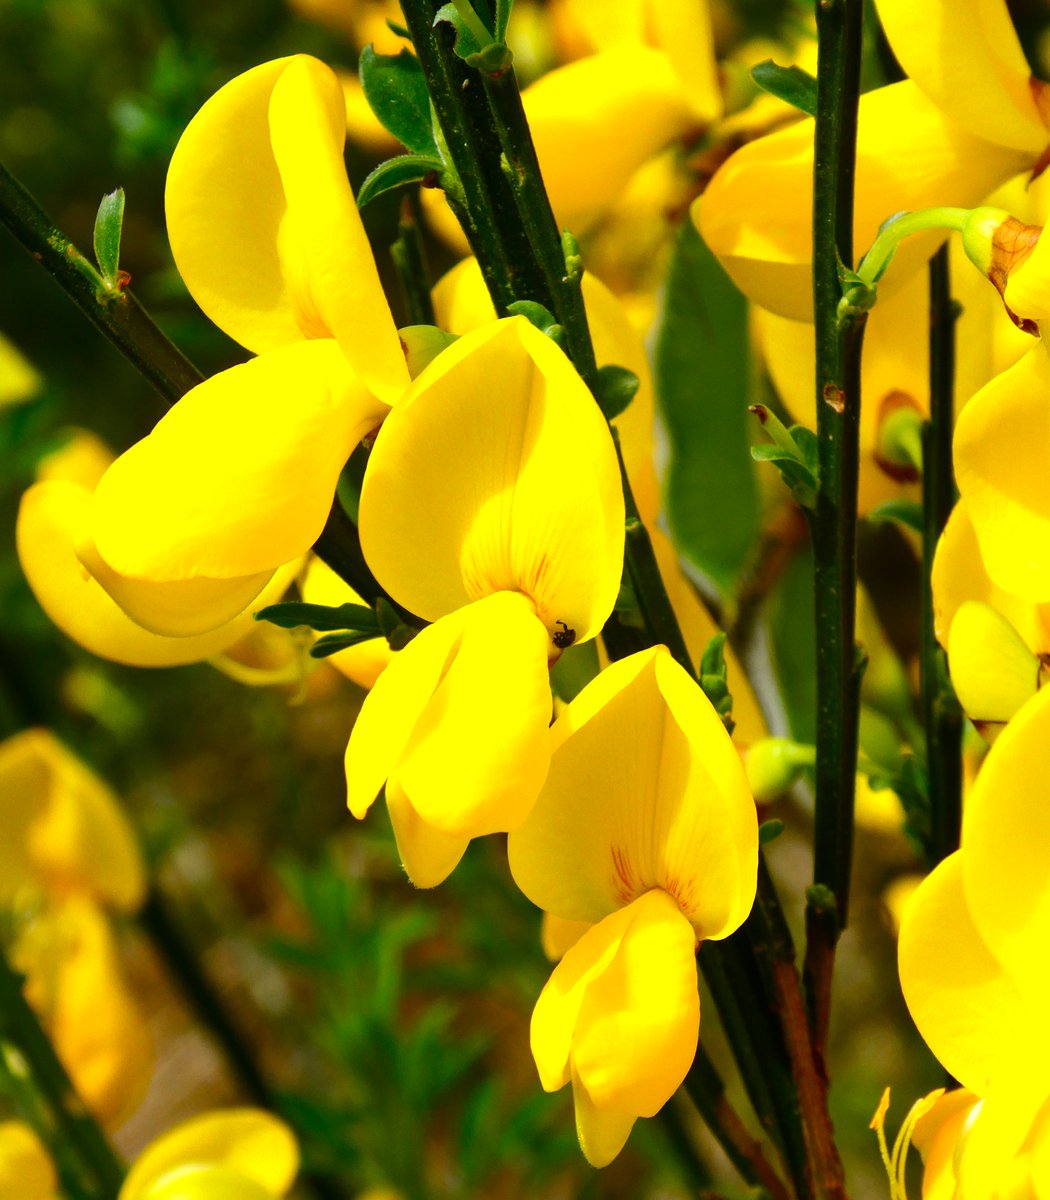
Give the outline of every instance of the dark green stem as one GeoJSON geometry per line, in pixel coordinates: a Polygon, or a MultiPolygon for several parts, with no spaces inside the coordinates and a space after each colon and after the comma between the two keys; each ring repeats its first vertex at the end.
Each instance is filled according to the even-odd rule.
{"type": "Polygon", "coordinates": [[[848,920],[859,709],[860,670],[855,643],[856,523],[859,456],[860,368],[863,316],[849,315],[841,325],[836,316],[841,295],[840,266],[852,267],[853,200],[864,0],[816,0],[818,37],[817,108],[815,135],[813,253],[814,307],[816,330],[816,393],[820,480],[813,526],[817,644],[817,748],[813,886],[807,907],[806,979],[816,1052],[821,1055],[826,1036],[835,945],[848,920]]]}
{"type": "Polygon", "coordinates": [[[948,675],[946,657],[935,636],[931,572],[936,546],[957,498],[952,463],[953,405],[955,358],[955,324],[958,313],[951,297],[948,246],[942,246],[930,263],[930,419],[922,428],[923,464],[923,558],[922,641],[920,673],[931,816],[930,857],[934,865],[959,847],[962,798],[962,714],[948,675]]]}
{"type": "Polygon", "coordinates": [[[4,952],[0,948],[0,1048],[7,1070],[25,1080],[46,1111],[46,1124],[37,1130],[45,1141],[71,1152],[86,1177],[93,1181],[93,1190],[100,1200],[114,1200],[124,1179],[124,1166],[76,1092],[50,1041],[25,998],[22,978],[11,966],[4,952]]]}
{"type": "Polygon", "coordinates": [[[432,325],[436,324],[427,269],[417,213],[419,195],[414,194],[403,197],[400,213],[397,238],[391,248],[391,253],[398,276],[406,307],[407,323],[415,325],[432,325]]]}

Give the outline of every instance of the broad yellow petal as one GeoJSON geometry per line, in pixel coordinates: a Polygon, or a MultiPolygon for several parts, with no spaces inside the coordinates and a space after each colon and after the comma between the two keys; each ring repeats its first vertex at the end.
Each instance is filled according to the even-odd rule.
{"type": "Polygon", "coordinates": [[[582,1146],[593,1165],[603,1166],[620,1151],[634,1117],[654,1115],[673,1094],[689,1069],[697,1044],[700,1017],[693,929],[670,894],[655,888],[591,928],[566,952],[537,1001],[531,1024],[531,1045],[544,1089],[555,1090],[572,1077],[582,1146]],[[608,1113],[612,1129],[603,1129],[603,1117],[608,1113]]]}
{"type": "Polygon", "coordinates": [[[92,491],[116,456],[102,440],[88,430],[73,428],[65,431],[66,439],[64,443],[40,459],[36,468],[36,481],[65,480],[79,484],[92,491]]]}
{"type": "Polygon", "coordinates": [[[228,579],[265,572],[302,555],[320,533],[331,505],[339,473],[359,439],[379,422],[386,409],[365,390],[331,340],[292,344],[225,371],[200,384],[178,402],[147,436],[118,458],[99,483],[93,505],[91,534],[100,556],[114,571],[129,577],[158,582],[228,579]]]}
{"type": "Polygon", "coordinates": [[[724,108],[715,51],[710,9],[707,0],[650,0],[649,11],[655,45],[668,55],[672,67],[697,119],[705,124],[722,117],[724,108]]]}
{"type": "MultiPolygon", "coordinates": [[[[766,309],[797,320],[811,320],[813,120],[808,119],[747,144],[726,160],[691,211],[702,236],[745,295],[766,309]]],[[[857,157],[857,190],[854,240],[857,257],[868,249],[881,223],[896,212],[940,205],[974,207],[993,189],[1031,164],[1031,156],[978,139],[945,117],[909,80],[870,92],[861,97],[857,157]]],[[[906,240],[879,286],[880,300],[920,267],[944,238],[934,233],[906,240]]]]}
{"type": "Polygon", "coordinates": [[[1028,995],[1044,1000],[1050,985],[1050,967],[1042,950],[1050,938],[1050,874],[1046,866],[1050,853],[1050,826],[1046,819],[1050,788],[1045,766],[1045,753],[1050,731],[1050,689],[1043,689],[1011,720],[985,759],[966,807],[963,821],[964,873],[967,901],[983,940],[1028,995]]]}
{"type": "Polygon", "coordinates": [[[1034,1186],[1033,1167],[1038,1170],[1045,1145],[1047,1112],[1046,1058],[1038,1056],[1036,1046],[1026,1055],[1019,1054],[1009,1073],[999,1078],[992,1090],[973,1110],[963,1134],[956,1158],[957,1195],[971,1197],[1043,1197],[1047,1193],[1034,1186]]]}
{"type": "Polygon", "coordinates": [[[1039,344],[1015,365],[992,380],[969,403],[958,420],[954,442],[954,460],[959,486],[975,531],[986,571],[994,583],[1005,591],[1036,604],[1050,599],[1050,489],[1046,484],[1050,474],[1050,360],[1039,344]]]}
{"type": "Polygon", "coordinates": [[[1050,135],[1033,94],[1031,74],[1004,0],[931,0],[919,6],[906,0],[877,0],[878,13],[893,50],[904,71],[935,105],[976,136],[1038,156],[1050,141],[1050,135]]]}
{"type": "Polygon", "coordinates": [[[274,1194],[254,1180],[233,1169],[223,1166],[191,1164],[175,1168],[158,1178],[141,1196],[141,1200],[273,1200],[274,1194]]]}
{"type": "Polygon", "coordinates": [[[954,1159],[967,1121],[978,1098],[966,1088],[959,1088],[940,1095],[916,1123],[911,1143],[922,1155],[924,1167],[922,1191],[923,1200],[953,1200],[956,1183],[954,1168],[954,1159]]]}
{"type": "Polygon", "coordinates": [[[606,423],[585,385],[553,342],[520,317],[492,323],[462,337],[434,360],[386,421],[373,448],[364,481],[359,510],[362,546],[369,565],[389,593],[407,608],[430,621],[495,591],[520,591],[529,597],[552,638],[565,624],[580,642],[596,635],[612,609],[620,584],[623,548],[623,506],[615,454],[606,423]]]}
{"type": "Polygon", "coordinates": [[[58,1195],[58,1177],[48,1153],[33,1130],[19,1120],[0,1121],[0,1200],[54,1200],[58,1195]]]}
{"type": "Polygon", "coordinates": [[[959,608],[952,623],[947,647],[951,680],[964,712],[976,722],[1006,722],[1037,692],[1039,684],[1040,663],[1025,644],[1019,633],[1002,614],[989,605],[978,601],[966,601],[959,608]]]}
{"type": "Polygon", "coordinates": [[[757,865],[757,820],[743,765],[721,722],[703,693],[662,647],[638,653],[609,666],[569,704],[553,728],[554,749],[548,779],[527,823],[508,838],[509,864],[516,883],[535,904],[563,918],[596,922],[656,886],[672,894],[700,937],[725,937],[744,920],[754,899],[757,865]]]}
{"type": "MultiPolygon", "coordinates": [[[[289,1128],[278,1118],[258,1109],[236,1108],[206,1113],[184,1122],[151,1143],[134,1164],[120,1192],[119,1200],[157,1200],[152,1189],[167,1173],[189,1164],[221,1166],[259,1185],[266,1196],[281,1197],[289,1190],[298,1170],[299,1158],[296,1142],[289,1128]]],[[[219,1200],[220,1193],[204,1193],[208,1200],[219,1200]]],[[[175,1200],[177,1194],[161,1193],[165,1200],[175,1200]]],[[[245,1200],[255,1200],[254,1193],[245,1191],[245,1200]]],[[[187,1196],[197,1200],[196,1195],[188,1190],[187,1196]]]]}
{"type": "MultiPolygon", "coordinates": [[[[251,630],[253,622],[250,610],[242,611],[230,621],[209,632],[191,637],[169,637],[152,633],[133,621],[82,565],[75,548],[85,544],[92,494],[74,483],[55,481],[34,485],[22,497],[16,530],[17,547],[22,570],[40,606],[61,631],[92,653],[109,660],[142,667],[176,666],[205,660],[219,654],[251,630]]],[[[286,571],[278,571],[258,597],[258,607],[277,600],[290,583],[286,571]]]]}
{"type": "Polygon", "coordinates": [[[542,918],[541,933],[541,946],[546,957],[553,962],[559,961],[567,951],[591,926],[587,922],[567,920],[546,912],[542,918]]]}
{"type": "Polygon", "coordinates": [[[469,836],[446,833],[423,820],[394,781],[386,789],[387,807],[402,864],[411,882],[418,888],[429,888],[437,886],[447,878],[459,863],[471,840],[469,836]]]}
{"type": "Polygon", "coordinates": [[[176,264],[190,291],[207,315],[234,339],[256,353],[310,338],[336,338],[357,371],[377,395],[392,402],[409,380],[394,326],[343,165],[347,106],[335,73],[315,59],[302,55],[263,64],[230,81],[206,103],[186,129],[171,159],[165,197],[169,236],[176,264]]]}
{"type": "MultiPolygon", "coordinates": [[[[9,852],[17,858],[26,855],[28,869],[47,890],[56,892],[85,891],[105,903],[129,912],[141,905],[145,889],[145,868],[138,840],[117,799],[105,783],[58,741],[50,729],[36,728],[19,733],[0,744],[0,809],[3,815],[5,861],[9,852]]],[[[0,894],[11,900],[21,872],[14,870],[0,878],[0,894]]]]}
{"type": "Polygon", "coordinates": [[[1006,972],[984,943],[968,906],[963,880],[964,852],[957,852],[940,864],[921,884],[905,907],[899,935],[898,956],[901,984],[908,1007],[921,1034],[943,1065],[961,1082],[978,1093],[985,1092],[1025,1010],[1020,996],[1006,972]]]}

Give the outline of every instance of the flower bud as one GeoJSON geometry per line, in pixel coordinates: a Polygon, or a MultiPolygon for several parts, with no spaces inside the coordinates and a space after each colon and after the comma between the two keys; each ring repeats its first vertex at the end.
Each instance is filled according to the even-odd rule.
{"type": "Polygon", "coordinates": [[[1028,304],[1017,304],[1012,296],[1009,302],[1006,296],[1007,283],[1012,273],[1022,267],[1032,254],[1039,240],[1042,227],[1023,223],[1003,209],[983,207],[973,210],[962,226],[962,242],[966,254],[999,291],[1011,320],[1024,331],[1038,335],[1037,322],[1041,315],[1028,311],[1028,304]]]}
{"type": "Polygon", "coordinates": [[[801,776],[804,770],[815,763],[815,747],[800,744],[783,737],[769,737],[754,743],[748,750],[745,757],[745,767],[749,783],[758,804],[771,802],[788,790],[801,776]]]}

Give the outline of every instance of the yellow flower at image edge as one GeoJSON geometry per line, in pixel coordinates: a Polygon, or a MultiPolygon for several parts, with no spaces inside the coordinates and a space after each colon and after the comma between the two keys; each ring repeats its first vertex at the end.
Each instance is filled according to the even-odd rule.
{"type": "Polygon", "coordinates": [[[57,1173],[46,1150],[35,1133],[28,1126],[17,1120],[0,1121],[0,1200],[58,1200],[59,1188],[57,1173]]]}
{"type": "Polygon", "coordinates": [[[423,372],[380,430],[364,478],[359,511],[362,548],[370,568],[393,599],[433,624],[395,656],[366,700],[350,738],[346,759],[349,808],[363,817],[386,780],[388,804],[406,871],[418,886],[433,886],[449,874],[472,836],[511,829],[525,819],[546,773],[551,705],[548,665],[568,642],[593,639],[613,608],[623,568],[624,508],[614,447],[606,424],[590,393],[560,349],[521,317],[486,324],[458,340],[423,372]]]}
{"type": "Polygon", "coordinates": [[[661,647],[613,663],[570,703],[553,728],[550,774],[528,819],[507,841],[513,879],[532,901],[560,920],[591,924],[567,951],[535,1005],[531,1043],[543,1087],[550,1091],[572,1082],[580,1143],[591,1164],[604,1166],[618,1154],[638,1116],[653,1116],[680,1086],[694,1057],[700,1023],[695,952],[699,939],[727,937],[744,921],[754,900],[757,871],[757,816],[741,760],[720,720],[701,690],[661,647]]]}

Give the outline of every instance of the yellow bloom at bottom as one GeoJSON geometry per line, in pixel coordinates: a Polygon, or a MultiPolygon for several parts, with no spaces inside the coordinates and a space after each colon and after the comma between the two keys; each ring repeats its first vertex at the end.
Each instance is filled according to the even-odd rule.
{"type": "Polygon", "coordinates": [[[20,1121],[0,1121],[0,1200],[55,1200],[58,1196],[58,1182],[57,1173],[44,1147],[32,1130],[20,1121]]]}

